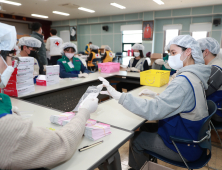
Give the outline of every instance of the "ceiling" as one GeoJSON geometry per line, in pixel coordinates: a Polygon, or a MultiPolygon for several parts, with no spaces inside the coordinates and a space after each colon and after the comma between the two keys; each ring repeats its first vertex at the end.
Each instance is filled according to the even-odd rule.
{"type": "Polygon", "coordinates": [[[4,13],[28,17],[31,17],[31,14],[39,14],[49,16],[48,20],[52,21],[59,20],[64,20],[81,18],[94,17],[102,16],[115,15],[131,13],[135,13],[147,11],[163,10],[180,8],[193,7],[212,5],[222,4],[222,0],[161,0],[166,4],[162,5],[157,4],[151,0],[12,0],[10,1],[18,2],[22,4],[21,6],[17,6],[5,4],[3,4],[3,9],[6,10],[4,13]],[[78,10],[77,8],[72,9],[58,5],[69,3],[97,11],[94,13],[90,13],[78,10]],[[110,5],[113,2],[117,3],[126,7],[127,8],[122,10],[110,5]],[[63,16],[51,13],[55,10],[56,11],[65,12],[70,14],[70,16],[63,16]]]}

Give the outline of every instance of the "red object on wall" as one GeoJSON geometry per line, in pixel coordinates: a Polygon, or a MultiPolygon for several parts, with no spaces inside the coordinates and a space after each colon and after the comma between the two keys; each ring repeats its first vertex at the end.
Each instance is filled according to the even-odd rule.
{"type": "Polygon", "coordinates": [[[42,24],[42,28],[44,32],[44,39],[47,39],[50,35],[50,31],[52,22],[50,21],[38,19],[25,17],[21,16],[18,16],[6,14],[0,14],[0,17],[2,17],[10,19],[11,21],[15,21],[16,23],[16,20],[22,21],[37,22],[41,23],[42,24]],[[12,19],[13,18],[15,19],[12,19]]]}

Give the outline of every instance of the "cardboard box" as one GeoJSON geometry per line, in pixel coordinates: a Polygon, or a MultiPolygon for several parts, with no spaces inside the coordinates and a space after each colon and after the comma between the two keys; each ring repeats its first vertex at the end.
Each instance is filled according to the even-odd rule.
{"type": "Polygon", "coordinates": [[[18,67],[25,66],[29,66],[34,65],[34,58],[32,57],[19,57],[20,62],[19,63],[18,67]]]}
{"type": "Polygon", "coordinates": [[[20,82],[25,80],[32,79],[33,79],[33,73],[24,73],[26,74],[12,75],[11,76],[9,80],[10,81],[20,82]]]}
{"type": "Polygon", "coordinates": [[[45,75],[39,75],[37,79],[36,80],[36,85],[43,86],[49,86],[54,84],[58,84],[59,82],[59,76],[58,78],[56,74],[56,78],[54,75],[54,78],[50,78],[49,80],[49,78],[47,79],[48,74],[47,76],[45,75]]]}
{"type": "Polygon", "coordinates": [[[147,161],[141,169],[142,170],[173,170],[173,169],[166,167],[162,165],[157,164],[153,162],[149,162],[151,161],[148,162],[147,161]]]}
{"type": "Polygon", "coordinates": [[[46,75],[55,74],[59,75],[60,71],[60,66],[58,65],[55,65],[51,66],[46,66],[46,75]]]}
{"type": "Polygon", "coordinates": [[[30,79],[18,82],[14,81],[9,81],[6,87],[4,88],[9,89],[19,89],[25,87],[31,86],[34,85],[34,81],[33,78],[30,79]]]}
{"type": "Polygon", "coordinates": [[[60,78],[58,74],[52,74],[50,75],[46,75],[46,80],[55,80],[55,79],[59,80],[59,78],[60,78]]]}
{"type": "Polygon", "coordinates": [[[155,53],[151,54],[151,58],[150,56],[151,62],[151,66],[153,64],[156,59],[162,59],[163,58],[163,54],[161,53],[155,53]]]}
{"type": "Polygon", "coordinates": [[[30,65],[32,66],[22,66],[15,68],[13,73],[11,74],[16,75],[31,73],[33,74],[34,70],[34,65],[30,65]]]}
{"type": "Polygon", "coordinates": [[[31,86],[25,87],[17,90],[15,89],[6,89],[5,87],[4,92],[4,94],[6,94],[13,97],[18,97],[29,94],[35,92],[35,86],[33,85],[31,86]]]}

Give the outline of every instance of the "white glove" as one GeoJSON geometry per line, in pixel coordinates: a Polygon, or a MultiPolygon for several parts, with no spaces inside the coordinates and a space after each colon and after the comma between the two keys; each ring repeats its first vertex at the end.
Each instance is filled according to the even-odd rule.
{"type": "Polygon", "coordinates": [[[43,65],[43,71],[46,71],[46,66],[48,65],[43,65]]]}
{"type": "Polygon", "coordinates": [[[18,107],[14,106],[12,106],[12,113],[16,115],[17,115],[21,116],[20,115],[18,107]]]}
{"type": "Polygon", "coordinates": [[[81,78],[87,78],[89,75],[86,73],[82,73],[84,74],[78,74],[78,77],[81,78]]]}
{"type": "Polygon", "coordinates": [[[131,71],[140,72],[140,70],[136,69],[138,68],[133,67],[132,66],[131,71]]]}
{"type": "Polygon", "coordinates": [[[139,96],[145,95],[149,97],[154,98],[159,94],[148,89],[145,89],[143,90],[139,93],[139,96]]]}
{"type": "Polygon", "coordinates": [[[85,100],[84,99],[84,104],[83,102],[80,108],[79,107],[79,112],[81,112],[81,109],[83,113],[84,111],[82,110],[86,110],[89,112],[87,113],[92,113],[96,111],[98,107],[98,98],[89,98],[85,100]]]}
{"type": "Polygon", "coordinates": [[[132,71],[131,70],[131,68],[129,67],[125,70],[128,72],[132,71]]]}
{"type": "Polygon", "coordinates": [[[165,63],[163,59],[158,59],[154,61],[156,62],[155,63],[159,65],[164,65],[165,63]]]}
{"type": "Polygon", "coordinates": [[[168,69],[172,69],[171,68],[168,63],[168,62],[164,64],[164,67],[168,69]]]}
{"type": "Polygon", "coordinates": [[[107,80],[101,77],[98,77],[100,81],[102,81],[104,86],[107,88],[107,91],[101,91],[100,94],[104,94],[112,96],[114,99],[118,101],[120,98],[122,94],[123,93],[121,93],[117,91],[111,86],[107,80]]]}

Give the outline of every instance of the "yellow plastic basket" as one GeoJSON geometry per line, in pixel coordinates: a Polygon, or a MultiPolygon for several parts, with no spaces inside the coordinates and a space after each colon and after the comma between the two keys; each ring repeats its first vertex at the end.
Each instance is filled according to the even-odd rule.
{"type": "Polygon", "coordinates": [[[170,71],[159,70],[151,69],[146,71],[140,72],[140,84],[143,85],[158,87],[160,87],[168,83],[169,82],[170,72],[170,71]]]}

